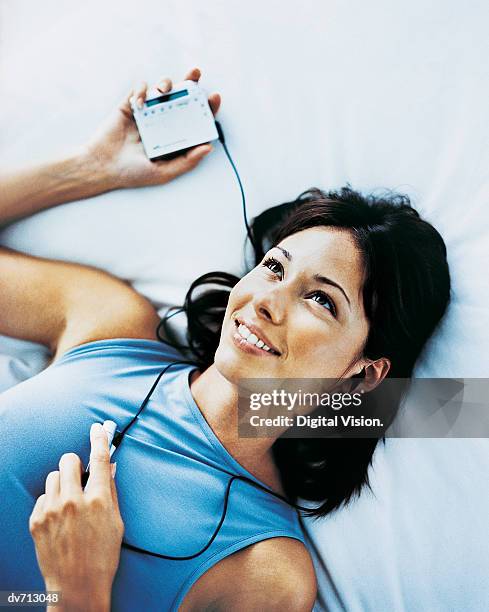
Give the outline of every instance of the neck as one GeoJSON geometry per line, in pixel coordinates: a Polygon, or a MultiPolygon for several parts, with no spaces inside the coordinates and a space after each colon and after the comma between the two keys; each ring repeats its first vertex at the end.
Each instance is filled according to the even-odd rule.
{"type": "Polygon", "coordinates": [[[282,432],[278,433],[275,437],[257,438],[243,438],[238,436],[238,391],[237,386],[231,383],[221,375],[213,363],[209,368],[199,375],[195,374],[192,378],[190,387],[192,395],[199,408],[216,435],[231,455],[249,471],[265,482],[274,480],[272,472],[278,473],[274,465],[271,452],[271,447],[282,432]]]}

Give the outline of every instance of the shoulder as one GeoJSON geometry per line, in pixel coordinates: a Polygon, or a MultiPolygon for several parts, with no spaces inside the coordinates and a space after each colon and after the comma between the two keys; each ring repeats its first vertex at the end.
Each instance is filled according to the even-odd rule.
{"type": "Polygon", "coordinates": [[[84,343],[111,338],[135,338],[156,339],[156,328],[159,322],[159,318],[152,304],[125,282],[99,270],[86,268],[68,297],[66,308],[66,322],[56,347],[55,359],[69,349],[84,343]]]}
{"type": "Polygon", "coordinates": [[[303,543],[293,538],[280,537],[266,540],[249,547],[246,561],[242,561],[247,567],[247,587],[244,595],[245,603],[248,596],[251,610],[255,597],[261,597],[259,591],[266,595],[267,601],[267,610],[281,610],[285,609],[295,612],[311,611],[316,598],[317,586],[314,568],[310,554],[303,543]]]}
{"type": "Polygon", "coordinates": [[[254,544],[224,559],[205,574],[196,584],[186,603],[191,605],[180,608],[185,611],[207,609],[232,611],[262,609],[273,611],[286,610],[293,612],[310,612],[314,605],[317,589],[316,579],[312,560],[308,551],[304,544],[298,540],[286,537],[276,537],[254,544]]]}

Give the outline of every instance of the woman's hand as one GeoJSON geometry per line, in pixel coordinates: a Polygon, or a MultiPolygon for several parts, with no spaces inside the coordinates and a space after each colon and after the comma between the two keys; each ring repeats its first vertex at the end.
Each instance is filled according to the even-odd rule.
{"type": "MultiPolygon", "coordinates": [[[[132,91],[110,117],[87,147],[87,153],[90,159],[94,159],[113,184],[113,188],[136,187],[151,185],[163,184],[184,173],[194,168],[213,147],[209,144],[200,145],[173,159],[150,162],[146,156],[132,113],[130,102],[133,97],[136,102],[142,105],[146,97],[147,84],[143,83],[138,90],[132,91]]],[[[214,116],[218,111],[221,102],[219,94],[215,93],[208,97],[209,104],[214,116]]],[[[160,92],[165,93],[173,87],[170,79],[163,79],[155,86],[160,92]]],[[[185,80],[191,80],[198,82],[201,75],[200,70],[195,68],[185,76],[185,80]]]]}
{"type": "Polygon", "coordinates": [[[46,479],[45,493],[38,498],[30,518],[29,526],[35,545],[38,562],[48,591],[60,591],[61,603],[52,610],[61,611],[105,612],[109,610],[112,582],[119,563],[120,550],[124,528],[119,510],[115,485],[113,480],[106,434],[101,424],[94,424],[90,431],[91,448],[90,461],[90,476],[84,491],[81,486],[82,465],[78,456],[72,453],[64,454],[59,461],[59,471],[50,472],[46,479]]]}
{"type": "MultiPolygon", "coordinates": [[[[195,167],[212,148],[210,144],[200,145],[171,160],[151,162],[146,157],[131,110],[130,100],[133,95],[142,102],[146,95],[146,84],[135,93],[131,93],[112,114],[89,144],[78,149],[71,155],[58,161],[46,163],[22,170],[2,172],[0,176],[0,186],[2,193],[0,201],[0,226],[63,203],[90,197],[119,188],[163,184],[195,167]]],[[[212,94],[209,98],[209,105],[215,115],[220,105],[220,94],[212,94]]],[[[164,78],[157,87],[162,93],[171,89],[172,82],[164,78]]],[[[200,71],[194,68],[184,79],[197,81],[200,77],[200,71]]]]}

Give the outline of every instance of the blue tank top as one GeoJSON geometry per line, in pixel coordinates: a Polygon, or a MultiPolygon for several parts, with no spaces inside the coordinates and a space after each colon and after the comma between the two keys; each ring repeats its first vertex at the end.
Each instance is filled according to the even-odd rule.
{"type": "MultiPolygon", "coordinates": [[[[0,395],[0,490],[2,501],[2,536],[0,540],[0,590],[43,590],[44,584],[37,565],[33,543],[28,530],[28,520],[36,498],[43,492],[46,473],[58,468],[59,457],[66,452],[76,452],[86,465],[89,453],[89,427],[95,421],[114,420],[120,429],[131,420],[160,372],[168,363],[183,359],[177,351],[157,341],[134,339],[112,339],[87,343],[70,350],[41,373],[0,395]]],[[[193,399],[189,386],[189,375],[196,367],[176,364],[165,373],[146,407],[124,438],[113,459],[117,461],[116,479],[121,512],[125,525],[125,541],[138,547],[172,556],[192,556],[207,544],[221,517],[226,488],[232,473],[260,482],[231,456],[214,433],[193,399]]],[[[304,541],[296,511],[285,503],[248,483],[236,480],[231,487],[227,515],[215,540],[202,555],[187,561],[164,560],[123,548],[113,587],[112,609],[119,611],[150,610],[159,611],[176,610],[194,582],[210,568],[228,555],[262,540],[282,536],[304,541]]]]}

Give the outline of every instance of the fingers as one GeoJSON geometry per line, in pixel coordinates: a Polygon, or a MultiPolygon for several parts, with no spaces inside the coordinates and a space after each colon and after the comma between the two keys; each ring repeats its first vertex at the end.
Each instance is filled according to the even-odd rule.
{"type": "Polygon", "coordinates": [[[213,148],[211,144],[207,143],[205,144],[196,146],[188,151],[183,157],[184,161],[188,164],[195,165],[206,155],[211,152],[213,148]]]}
{"type": "MultiPolygon", "coordinates": [[[[221,97],[218,93],[214,93],[209,96],[208,101],[213,115],[216,115],[219,110],[221,103],[221,97]]],[[[185,80],[190,80],[198,82],[201,77],[201,72],[199,68],[194,68],[189,71],[185,77],[185,80]]]]}
{"type": "Polygon", "coordinates": [[[208,144],[204,144],[195,147],[191,149],[183,155],[181,155],[169,161],[163,160],[160,162],[155,162],[162,167],[161,168],[164,173],[168,181],[196,167],[201,160],[212,150],[212,145],[208,144]]]}
{"type": "Polygon", "coordinates": [[[75,453],[66,453],[61,458],[59,464],[59,482],[60,492],[63,497],[71,497],[81,495],[82,491],[81,484],[81,478],[82,466],[80,458],[75,453]]]}
{"type": "Polygon", "coordinates": [[[156,89],[162,93],[165,93],[171,90],[173,85],[171,79],[167,78],[164,78],[156,85],[156,89]]]}
{"type": "MultiPolygon", "coordinates": [[[[169,78],[165,77],[160,80],[156,87],[161,93],[165,93],[171,90],[173,86],[172,82],[169,78]]],[[[194,68],[188,72],[184,78],[184,80],[191,80],[197,83],[201,76],[201,72],[198,68],[194,68]]]]}
{"type": "Polygon", "coordinates": [[[194,68],[188,72],[184,78],[184,80],[191,80],[196,82],[200,79],[201,75],[201,73],[200,69],[195,67],[196,68],[194,68]]]}
{"type": "Polygon", "coordinates": [[[54,504],[59,496],[60,490],[60,475],[59,471],[52,471],[47,475],[45,483],[45,497],[46,501],[50,504],[54,504]]]}
{"type": "Polygon", "coordinates": [[[131,89],[129,93],[122,99],[119,105],[119,109],[125,116],[130,117],[132,114],[131,107],[131,103],[133,99],[134,93],[134,89],[131,89]]]}
{"type": "MultiPolygon", "coordinates": [[[[140,86],[131,92],[128,99],[133,98],[137,107],[142,108],[144,102],[147,94],[147,87],[146,83],[142,83],[140,86]]],[[[167,77],[162,77],[160,81],[153,88],[161,93],[166,93],[172,90],[173,84],[171,79],[167,77]]],[[[214,93],[209,96],[208,101],[213,115],[216,115],[219,110],[221,103],[221,97],[218,93],[214,93]]],[[[184,80],[190,80],[196,82],[198,82],[201,77],[201,72],[199,68],[193,68],[185,75],[184,80]]]]}
{"type": "Polygon", "coordinates": [[[218,93],[214,93],[210,95],[209,95],[208,99],[209,105],[214,116],[215,115],[216,115],[219,110],[221,103],[221,97],[218,93]]]}
{"type": "Polygon", "coordinates": [[[42,495],[38,497],[35,504],[30,516],[29,521],[29,529],[31,530],[36,522],[42,514],[46,498],[46,494],[42,494],[42,495]]]}
{"type": "MultiPolygon", "coordinates": [[[[110,490],[112,501],[116,510],[119,511],[119,507],[117,493],[115,482],[114,480],[115,476],[115,467],[113,467],[112,472],[112,477],[110,480],[110,490]]],[[[116,466],[118,464],[112,464],[112,466],[116,466]]]]}
{"type": "Polygon", "coordinates": [[[100,423],[96,423],[91,426],[90,433],[91,450],[90,455],[90,475],[87,484],[85,488],[85,492],[108,492],[111,480],[112,480],[111,473],[109,449],[106,432],[100,423]]]}
{"type": "MultiPolygon", "coordinates": [[[[171,90],[173,86],[171,79],[165,77],[160,80],[160,82],[156,85],[156,89],[160,91],[161,93],[165,93],[171,90]]],[[[201,72],[198,68],[194,68],[188,72],[184,78],[184,80],[191,80],[197,83],[201,76],[201,72]]]]}
{"type": "Polygon", "coordinates": [[[134,90],[134,98],[136,107],[141,108],[143,107],[145,99],[146,99],[147,83],[143,81],[139,87],[134,90]]]}

